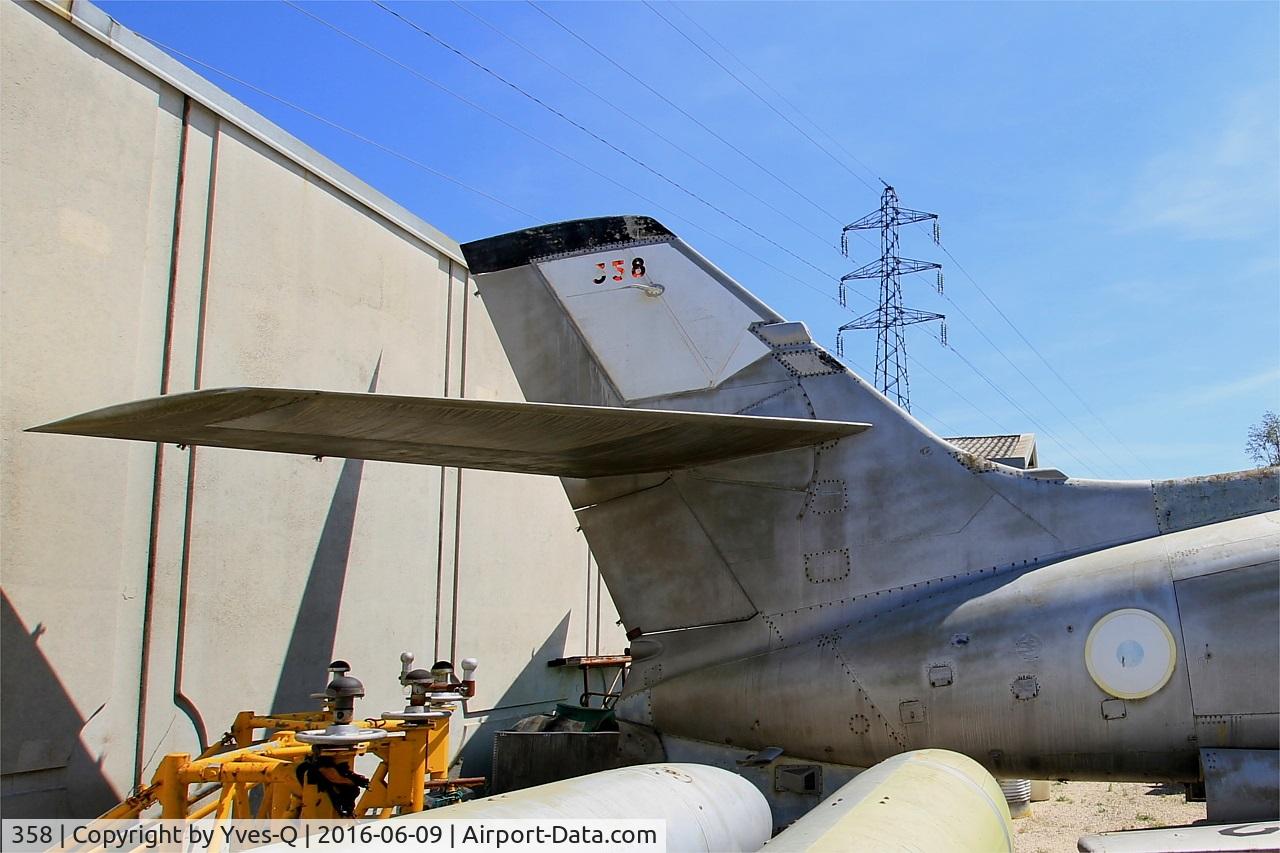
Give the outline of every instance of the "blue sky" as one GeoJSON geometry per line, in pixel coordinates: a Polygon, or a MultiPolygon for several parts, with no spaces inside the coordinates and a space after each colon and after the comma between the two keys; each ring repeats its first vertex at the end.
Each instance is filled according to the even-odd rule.
{"type": "MultiPolygon", "coordinates": [[[[787,317],[804,321],[830,347],[837,327],[871,305],[851,295],[850,314],[833,301],[838,276],[878,255],[875,233],[852,241],[850,260],[836,250],[841,226],[878,206],[880,177],[895,185],[905,206],[940,213],[944,254],[917,225],[903,230],[903,255],[944,263],[946,299],[933,292],[931,273],[903,280],[906,305],[948,314],[948,350],[924,326],[908,329],[913,412],[943,435],[1034,430],[1043,462],[1077,476],[1172,477],[1251,467],[1243,449],[1247,427],[1280,405],[1280,4],[1260,3],[547,3],[540,7],[610,59],[614,66],[528,3],[391,3],[391,8],[703,199],[705,204],[539,106],[372,3],[302,3],[302,8],[394,58],[391,62],[284,3],[102,2],[123,25],[433,168],[489,196],[460,187],[202,66],[197,71],[461,242],[546,221],[619,213],[653,214],[787,317]],[[426,76],[523,130],[523,134],[424,81],[426,76]],[[737,148],[737,152],[625,73],[641,80],[737,148]],[[704,54],[699,46],[765,97],[773,109],[704,54]]],[[[847,355],[865,376],[874,362],[874,332],[846,337],[847,355]]],[[[874,298],[874,281],[854,288],[874,298]]]]}

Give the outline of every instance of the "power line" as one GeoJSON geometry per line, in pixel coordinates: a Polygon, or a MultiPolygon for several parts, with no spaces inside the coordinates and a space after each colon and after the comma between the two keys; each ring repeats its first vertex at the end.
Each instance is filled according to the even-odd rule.
{"type": "MultiPolygon", "coordinates": [[[[841,223],[843,219],[808,196],[729,140],[635,74],[550,13],[531,0],[525,0],[530,6],[554,24],[674,110],[755,166],[784,187],[836,222],[841,223]]],[[[864,235],[856,235],[874,249],[874,244],[864,235]]]]}
{"type": "Polygon", "coordinates": [[[1053,366],[1034,344],[1024,335],[1020,329],[985,291],[976,280],[945,246],[939,244],[940,248],[969,281],[983,298],[1045,366],[1111,437],[1136,461],[1150,470],[1150,464],[1128,446],[1122,439],[1118,437],[1077,391],[1053,366]]]}
{"type": "Polygon", "coordinates": [[[788,99],[750,66],[693,18],[678,3],[669,3],[667,7],[676,9],[679,13],[710,40],[754,77],[796,113],[806,120],[816,130],[831,141],[846,155],[881,183],[887,183],[879,174],[840,142],[839,138],[829,133],[811,117],[788,99]]]}
{"type": "MultiPolygon", "coordinates": [[[[925,363],[914,356],[908,354],[908,358],[913,362],[916,367],[922,370],[954,394],[983,418],[992,424],[998,430],[1006,429],[987,409],[983,409],[940,376],[925,363]]],[[[959,436],[961,432],[949,427],[953,435],[959,436]]],[[[916,409],[920,408],[917,404],[916,409]]]]}
{"type": "MultiPolygon", "coordinates": [[[[945,319],[941,314],[903,308],[900,281],[900,275],[940,268],[938,264],[901,258],[898,253],[898,227],[902,224],[919,223],[937,218],[935,214],[900,207],[893,187],[885,185],[880,208],[845,227],[845,231],[876,228],[881,232],[882,255],[878,262],[868,264],[841,279],[842,291],[845,280],[857,278],[878,278],[881,284],[879,304],[875,310],[839,327],[836,339],[837,357],[843,354],[842,333],[850,329],[878,329],[875,377],[880,391],[907,411],[911,410],[904,331],[905,326],[945,319]]],[[[945,324],[938,340],[1037,427],[1060,444],[1086,471],[1097,472],[1082,461],[1066,441],[1034,418],[956,349],[947,343],[945,324]]],[[[985,340],[1004,357],[1008,358],[981,329],[974,324],[985,340]]],[[[1030,381],[1011,360],[1010,364],[1025,380],[1030,381]]]]}
{"type": "Polygon", "coordinates": [[[851,169],[847,165],[775,107],[752,87],[705,49],[656,8],[647,0],[642,0],[643,4],[666,23],[674,30],[725,72],[756,97],[770,109],[847,172],[873,192],[877,191],[875,187],[851,169]]]}
{"type": "MultiPolygon", "coordinates": [[[[1119,462],[1113,457],[1090,435],[1075,422],[1047,393],[1035,382],[992,340],[978,323],[957,303],[948,296],[942,287],[942,282],[941,273],[939,273],[939,280],[938,293],[960,313],[960,314],[978,333],[1009,365],[1020,377],[1024,380],[1057,412],[1069,426],[1073,427],[1076,431],[1113,465],[1124,470],[1126,466],[1119,462]]],[[[923,214],[912,220],[923,229],[924,227],[922,223],[925,219],[932,218],[937,218],[930,214],[923,214]]],[[[935,268],[940,265],[934,264],[922,264],[919,262],[910,262],[918,265],[918,269],[909,269],[905,271],[918,271],[925,268],[935,268]]],[[[946,252],[938,240],[938,236],[937,225],[935,220],[933,237],[938,246],[946,252]]],[[[855,273],[851,273],[844,278],[859,277],[869,277],[865,275],[859,276],[855,273]]],[[[942,342],[945,347],[946,344],[946,334],[944,328],[942,342]]],[[[853,326],[853,324],[846,324],[840,331],[853,326]]],[[[854,225],[867,226],[859,224],[864,220],[860,220],[854,225]]],[[[905,225],[908,220],[901,220],[905,225]]],[[[999,307],[992,304],[999,312],[999,307]]],[[[841,279],[841,283],[843,287],[844,279],[841,279]]],[[[865,326],[858,326],[855,328],[861,328],[865,326]]],[[[879,363],[877,376],[879,376],[879,363]]],[[[854,226],[846,226],[846,230],[850,227],[854,226]]],[[[988,298],[983,292],[984,298],[988,298]]],[[[1000,312],[1002,317],[1004,312],[1000,312]]],[[[880,216],[884,217],[883,212],[880,216]]],[[[950,258],[950,252],[947,253],[950,258]]],[[[1009,322],[1006,316],[1006,322],[1009,322]]],[[[982,288],[978,288],[980,292],[982,288]]],[[[967,272],[964,273],[968,276],[967,272]]]]}
{"type": "MultiPolygon", "coordinates": [[[[1015,409],[1043,434],[1059,442],[1073,459],[1081,465],[1082,469],[1092,472],[1096,475],[1096,471],[1081,460],[1072,452],[1069,445],[1037,420],[1011,398],[971,362],[957,351],[950,343],[932,335],[944,349],[949,350],[976,375],[989,385],[1010,403],[1015,409]]],[[[998,421],[916,357],[908,353],[908,357],[913,364],[921,369],[958,397],[999,429],[1004,429],[998,421]]],[[[829,293],[806,282],[797,279],[804,286],[831,302],[838,308],[849,313],[854,312],[829,293]]],[[[843,354],[839,352],[837,346],[836,357],[848,365],[856,367],[860,376],[872,375],[860,366],[856,365],[843,354]]],[[[874,300],[858,291],[852,291],[856,296],[874,305],[874,300]]]]}
{"type": "Polygon", "coordinates": [[[1046,427],[1021,406],[991,379],[952,345],[948,342],[945,347],[950,350],[972,371],[1003,398],[1034,426],[1038,428],[1042,433],[1058,442],[1066,453],[1086,471],[1097,477],[1097,471],[1077,456],[1072,446],[1060,436],[1046,427]]]}
{"type": "MultiPolygon", "coordinates": [[[[946,430],[954,435],[959,435],[959,431],[945,422],[941,418],[922,407],[917,405],[913,411],[909,412],[913,417],[918,413],[928,417],[946,430]]],[[[857,375],[861,375],[866,373],[864,368],[845,356],[836,354],[835,358],[857,375]]]]}
{"type": "MultiPolygon", "coordinates": [[[[988,411],[980,407],[925,364],[913,356],[909,356],[916,366],[921,369],[941,385],[950,391],[982,417],[988,421],[997,429],[1004,428],[988,411]]],[[[944,422],[938,416],[915,404],[910,414],[914,415],[917,411],[936,421],[955,436],[959,436],[962,432],[944,422]]],[[[854,370],[857,375],[861,377],[871,374],[864,367],[856,363],[845,354],[836,353],[834,358],[854,370]]]]}
{"type": "Polygon", "coordinates": [[[516,47],[614,110],[614,114],[624,117],[632,123],[719,177],[737,189],[826,245],[827,238],[785,212],[703,159],[636,117],[631,110],[622,107],[562,69],[505,32],[483,16],[469,9],[458,0],[450,0],[452,4],[516,47]]]}
{"type": "Polygon", "coordinates": [[[617,145],[588,128],[464,52],[445,41],[420,25],[387,6],[382,0],[370,0],[373,4],[474,66],[498,80],[518,93],[683,193],[716,212],[822,275],[830,274],[785,246],[661,172],[617,145]]]}
{"type": "Polygon", "coordinates": [[[1112,464],[1121,469],[1126,467],[1113,458],[1097,441],[1084,430],[1035,382],[1000,348],[996,345],[978,323],[971,318],[967,312],[944,292],[942,297],[954,307],[979,334],[1036,392],[1070,425],[1076,429],[1082,436],[1112,464]]]}
{"type": "MultiPolygon", "coordinates": [[[[857,174],[850,169],[846,167],[846,165],[832,155],[830,151],[826,149],[826,148],[809,136],[809,134],[804,132],[804,129],[802,129],[793,122],[791,122],[791,119],[782,114],[781,111],[776,109],[771,103],[770,105],[767,99],[766,99],[752,88],[745,82],[739,77],[729,69],[725,67],[719,60],[715,58],[711,55],[704,49],[688,36],[686,34],[682,29],[678,28],[675,23],[673,23],[664,15],[657,10],[653,8],[653,6],[648,3],[648,0],[644,0],[644,4],[656,15],[661,18],[673,29],[683,37],[698,49],[702,53],[708,56],[709,59],[713,61],[720,67],[728,74],[745,88],[752,93],[761,100],[771,109],[776,113],[792,127],[796,129],[796,131],[801,133],[806,138],[811,142],[813,142],[815,146],[819,147],[819,149],[826,153],[829,157],[837,161],[837,163],[841,165],[841,167],[845,169],[862,183],[866,186],[870,188],[874,188],[866,181],[857,174]]],[[[1006,395],[1002,389],[998,388],[995,383],[992,383],[991,380],[987,379],[985,375],[981,373],[968,359],[964,359],[964,357],[959,355],[961,354],[953,349],[952,352],[955,352],[957,357],[964,361],[966,365],[968,365],[970,370],[972,370],[985,380],[989,384],[991,384],[992,388],[995,388],[998,393],[1001,393],[1001,396],[1005,396],[1006,400],[1010,400],[1011,404],[1013,402],[1006,395]]],[[[1027,418],[1037,424],[1042,429],[1044,433],[1054,438],[1061,443],[1064,448],[1069,448],[1068,444],[1062,438],[1058,437],[1055,433],[1051,433],[1048,429],[1043,427],[1043,425],[1038,423],[1038,421],[1034,421],[1030,416],[1027,411],[1022,409],[1014,403],[1015,407],[1018,407],[1019,411],[1027,418]]],[[[589,46],[593,47],[593,50],[595,50],[594,46],[589,45],[589,42],[587,42],[582,38],[568,29],[569,28],[565,27],[555,19],[551,17],[548,13],[546,13],[534,4],[530,3],[530,5],[534,5],[534,8],[537,9],[549,18],[552,18],[553,22],[556,23],[568,32],[574,37],[578,40],[583,42],[589,46]]],[[[996,348],[996,351],[1001,353],[1001,356],[1008,360],[1010,359],[994,343],[996,342],[992,342],[990,338],[985,335],[987,334],[981,331],[983,330],[979,328],[979,333],[983,333],[983,338],[994,348],[996,348]]],[[[1079,457],[1076,457],[1073,452],[1071,455],[1077,461],[1085,467],[1085,469],[1091,470],[1088,465],[1084,465],[1084,462],[1079,460],[1079,457]]],[[[1015,365],[1011,363],[1013,362],[1010,360],[1010,365],[1014,366],[1015,370],[1018,370],[1018,374],[1023,375],[1023,378],[1027,378],[1015,365]]],[[[630,74],[630,72],[626,72],[633,78],[638,82],[645,84],[633,75],[635,74],[630,74]]],[[[671,101],[667,100],[666,97],[663,97],[663,100],[668,102],[674,108],[679,109],[681,108],[676,108],[676,104],[671,104],[671,101]]],[[[645,85],[646,88],[650,88],[650,91],[655,91],[647,85],[645,85]]],[[[945,342],[942,342],[942,346],[947,346],[945,342]]],[[[380,5],[379,0],[373,0],[380,5]]],[[[600,51],[596,50],[596,53],[600,53],[600,51]]],[[[681,113],[684,113],[684,110],[681,110],[681,113]]],[[[974,328],[978,328],[976,324],[974,328]]],[[[937,374],[933,374],[935,378],[937,374]]],[[[605,54],[599,54],[603,56],[605,54]]],[[[863,165],[865,169],[865,164],[863,164],[863,165]]],[[[1059,411],[1061,415],[1061,410],[1059,410],[1059,411]]],[[[604,57],[608,59],[607,56],[604,57]]],[[[946,348],[951,348],[950,346],[946,348]]],[[[776,175],[773,176],[776,177],[776,175]]],[[[813,265],[809,264],[811,266],[813,265]]],[[[1052,400],[1051,403],[1052,406],[1052,400]]],[[[695,25],[696,27],[696,22],[695,25]]],[[[613,63],[616,64],[618,63],[613,63]]],[[[688,117],[691,118],[693,117],[688,117]]],[[[741,150],[740,153],[741,155],[741,150]]],[[[1083,434],[1083,429],[1082,432],[1083,434]]],[[[704,127],[705,130],[705,126],[704,127]]]]}
{"type": "MultiPolygon", "coordinates": [[[[789,125],[822,151],[829,157],[865,186],[874,190],[875,188],[861,176],[848,167],[844,162],[831,153],[829,149],[822,145],[787,116],[779,110],[767,99],[735,73],[721,62],[674,23],[657,9],[647,0],[642,0],[643,4],[658,17],[666,23],[687,41],[708,58],[743,87],[763,103],[771,110],[789,125]]],[[[977,323],[972,320],[956,303],[944,294],[944,298],[956,307],[975,329],[977,329],[987,343],[993,347],[1019,374],[1024,379],[1041,393],[1050,404],[1056,411],[1070,422],[1070,418],[1046,395],[1045,396],[1036,384],[1029,379],[1026,375],[986,334],[977,323]]],[[[677,6],[674,7],[688,20],[696,27],[705,34],[722,49],[733,58],[737,59],[737,57],[723,45],[685,13],[677,6]]],[[[845,153],[874,175],[876,173],[868,166],[846,149],[843,149],[845,153]]],[[[1106,456],[1114,464],[1118,464],[1082,430],[1077,426],[1076,428],[1106,456]]],[[[767,85],[767,81],[753,71],[751,73],[767,85]]],[[[782,97],[772,86],[769,86],[770,90],[782,97]]],[[[943,249],[954,262],[954,257],[944,248],[943,249]]],[[[961,268],[967,277],[972,278],[968,273],[961,268]]],[[[752,70],[739,60],[739,63],[750,70],[752,70]]],[[[810,123],[814,124],[816,129],[817,123],[809,119],[810,123]]],[[[823,133],[834,140],[830,133],[823,133]]],[[[902,373],[901,367],[897,373],[902,373]]],[[[792,104],[792,109],[796,109],[792,104]]],[[[784,102],[787,99],[783,98],[784,102]]]]}
{"type": "MultiPolygon", "coordinates": [[[[345,38],[394,64],[466,105],[478,111],[619,188],[656,209],[667,212],[675,219],[688,224],[698,231],[729,246],[755,261],[787,277],[807,285],[802,279],[758,256],[746,249],[635,190],[546,141],[477,103],[457,93],[414,68],[303,8],[290,0],[283,0],[286,4],[345,38]]],[[[824,277],[831,274],[823,272],[824,277]]]]}
{"type": "Polygon", "coordinates": [[[730,141],[651,86],[597,47],[531,0],[525,0],[529,5],[553,23],[676,111],[747,160],[784,187],[838,223],[842,221],[840,217],[809,197],[730,141]]]}
{"type": "Polygon", "coordinates": [[[404,153],[363,135],[330,119],[244,80],[221,69],[143,34],[139,33],[141,37],[158,48],[218,75],[260,95],[380,150],[414,166],[534,221],[545,220],[545,216],[536,215],[513,205],[485,191],[470,185],[457,178],[436,169],[404,153]]]}

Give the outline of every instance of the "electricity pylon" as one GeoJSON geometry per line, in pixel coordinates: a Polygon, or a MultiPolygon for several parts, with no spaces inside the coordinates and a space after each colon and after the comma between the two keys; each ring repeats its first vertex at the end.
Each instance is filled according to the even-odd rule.
{"type": "MultiPolygon", "coordinates": [[[[848,257],[848,232],[858,230],[879,229],[881,234],[881,257],[843,276],[839,282],[839,299],[842,306],[846,304],[847,282],[859,279],[880,279],[880,300],[877,308],[840,327],[837,331],[837,355],[843,355],[843,333],[851,330],[874,329],[878,330],[875,376],[876,385],[883,394],[910,412],[910,397],[904,330],[905,326],[937,320],[945,322],[945,316],[938,313],[906,308],[902,305],[901,276],[942,268],[940,264],[900,257],[899,252],[899,226],[932,219],[934,242],[939,240],[937,214],[900,207],[894,187],[885,184],[879,209],[845,226],[842,231],[842,251],[848,257]]],[[[946,344],[946,326],[942,322],[941,343],[946,344]]],[[[939,271],[937,288],[942,291],[942,277],[939,271]]]]}

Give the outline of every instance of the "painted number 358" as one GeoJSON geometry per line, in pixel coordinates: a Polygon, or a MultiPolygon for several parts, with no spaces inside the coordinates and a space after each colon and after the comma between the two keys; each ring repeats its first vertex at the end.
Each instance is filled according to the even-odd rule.
{"type": "MultiPolygon", "coordinates": [[[[608,266],[603,262],[597,263],[596,267],[601,271],[600,275],[592,280],[593,284],[602,285],[608,277],[617,282],[624,281],[626,270],[625,261],[621,259],[616,259],[608,266]]],[[[632,278],[643,278],[646,274],[644,259],[636,256],[631,262],[630,273],[632,278]]]]}

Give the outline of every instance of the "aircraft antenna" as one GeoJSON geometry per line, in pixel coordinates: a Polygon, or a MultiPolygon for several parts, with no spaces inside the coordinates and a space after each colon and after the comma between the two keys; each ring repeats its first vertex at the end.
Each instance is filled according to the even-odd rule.
{"type": "MultiPolygon", "coordinates": [[[[839,303],[845,307],[848,282],[860,279],[880,279],[880,298],[877,308],[839,327],[837,331],[837,355],[843,355],[843,334],[852,330],[876,329],[878,333],[876,357],[875,382],[880,391],[904,409],[910,412],[910,398],[904,330],[905,326],[945,319],[943,314],[906,308],[902,304],[901,279],[903,275],[941,269],[941,264],[900,257],[899,249],[899,226],[933,219],[935,240],[938,233],[936,214],[901,207],[894,187],[884,183],[880,208],[845,226],[842,231],[842,252],[848,257],[848,235],[851,231],[879,229],[881,236],[881,257],[846,274],[839,281],[839,303]]],[[[942,291],[942,276],[938,273],[938,291],[942,291]]],[[[945,323],[942,340],[945,346],[945,323]]]]}

